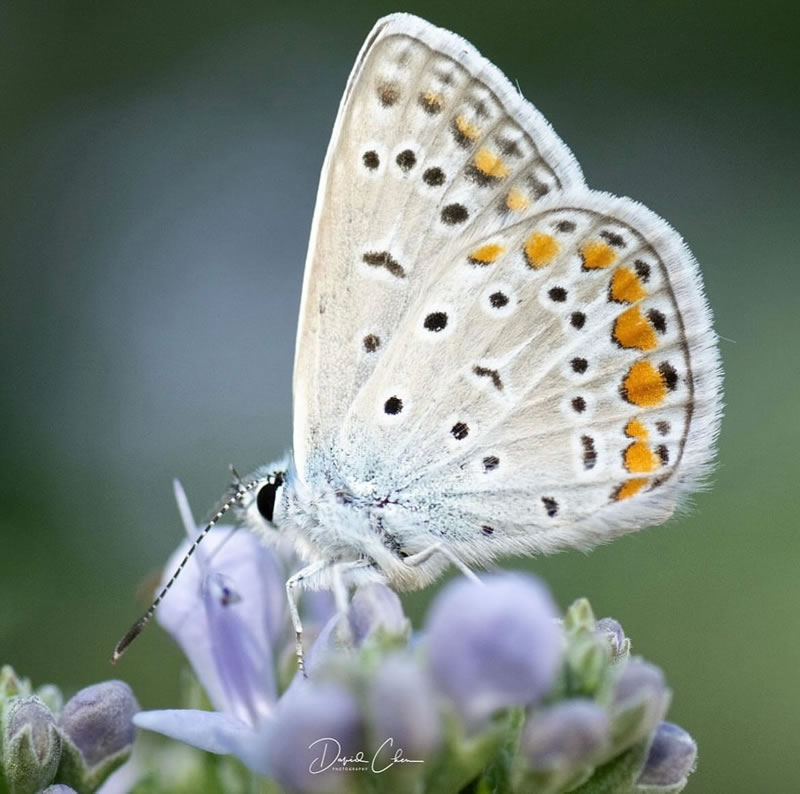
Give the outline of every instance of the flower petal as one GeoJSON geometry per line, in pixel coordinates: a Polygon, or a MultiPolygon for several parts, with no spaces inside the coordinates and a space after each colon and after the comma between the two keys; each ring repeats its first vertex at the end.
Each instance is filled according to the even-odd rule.
{"type": "Polygon", "coordinates": [[[663,722],[657,727],[646,762],[637,783],[642,786],[667,787],[683,784],[694,769],[697,754],[697,745],[687,732],[675,724],[663,722]]]}
{"type": "Polygon", "coordinates": [[[134,716],[134,722],[138,727],[157,732],[212,753],[234,755],[241,759],[252,769],[263,774],[269,774],[263,752],[264,742],[263,735],[246,724],[230,715],[211,711],[184,709],[142,711],[134,716]]]}
{"type": "MultiPolygon", "coordinates": [[[[176,581],[157,614],[157,619],[172,635],[183,649],[215,708],[229,713],[253,726],[270,715],[276,698],[274,674],[274,644],[285,628],[285,597],[283,591],[284,576],[276,556],[251,533],[220,527],[210,531],[176,581]],[[221,597],[220,581],[236,593],[236,598],[221,597]]],[[[194,522],[180,484],[176,483],[176,498],[184,522],[194,522]]],[[[187,540],[167,562],[166,575],[172,575],[190,546],[187,540]]],[[[187,525],[187,534],[196,538],[197,529],[187,525]]]]}
{"type": "Polygon", "coordinates": [[[383,584],[375,582],[362,585],[357,589],[349,605],[348,617],[355,644],[359,647],[372,633],[381,629],[391,634],[402,635],[409,631],[409,622],[403,612],[401,601],[395,592],[383,584]]]}
{"type": "Polygon", "coordinates": [[[363,727],[357,702],[352,694],[344,688],[329,682],[318,684],[311,680],[305,679],[296,683],[283,697],[264,747],[275,777],[283,786],[292,791],[352,791],[352,776],[342,769],[336,758],[353,756],[364,749],[363,727]]]}

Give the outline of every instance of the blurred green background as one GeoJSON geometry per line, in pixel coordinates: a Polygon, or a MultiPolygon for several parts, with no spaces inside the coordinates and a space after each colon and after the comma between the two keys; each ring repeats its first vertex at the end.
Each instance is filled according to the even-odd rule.
{"type": "MultiPolygon", "coordinates": [[[[291,364],[302,270],[318,175],[343,85],[362,40],[379,14],[410,10],[465,36],[519,84],[573,149],[591,186],[637,197],[677,226],[701,261],[725,361],[727,409],[713,489],[696,497],[692,513],[587,554],[570,553],[525,564],[547,579],[563,606],[581,594],[624,623],[637,651],[664,667],[675,694],[671,717],[698,738],[701,758],[690,792],[800,791],[800,572],[798,388],[800,381],[798,302],[798,65],[793,3],[505,1],[485,5],[451,2],[294,4],[263,2],[6,2],[0,3],[0,260],[2,264],[0,656],[39,683],[53,679],[70,690],[117,674],[131,682],[144,707],[176,706],[181,656],[159,629],[148,631],[117,671],[107,665],[111,647],[141,608],[135,592],[182,538],[170,478],[180,476],[199,515],[212,505],[227,482],[229,461],[244,471],[278,456],[289,445],[291,364]]],[[[417,617],[435,589],[408,601],[417,617]]]]}

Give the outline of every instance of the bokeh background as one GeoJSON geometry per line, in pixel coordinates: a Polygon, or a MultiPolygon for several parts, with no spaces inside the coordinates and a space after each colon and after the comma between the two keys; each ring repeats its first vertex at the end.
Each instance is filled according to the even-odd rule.
{"type": "MultiPolygon", "coordinates": [[[[135,594],[182,537],[170,480],[180,476],[198,513],[208,510],[227,482],[230,461],[244,472],[281,454],[290,442],[292,356],[302,268],[320,166],[345,79],[367,30],[392,4],[340,1],[320,5],[265,2],[4,2],[0,3],[0,260],[2,275],[0,422],[0,657],[38,682],[55,680],[68,690],[117,674],[130,681],[145,708],[177,705],[180,654],[159,628],[148,631],[117,671],[107,666],[110,648],[142,607],[135,594]]],[[[569,553],[524,564],[546,578],[562,605],[581,595],[623,622],[638,652],[664,667],[675,694],[671,717],[697,737],[701,755],[690,792],[780,792],[800,789],[800,553],[798,289],[798,58],[792,31],[793,2],[580,2],[576,0],[496,1],[490,5],[459,2],[409,2],[405,8],[464,35],[518,83],[575,151],[590,185],[636,197],[671,220],[689,241],[702,265],[725,361],[727,408],[713,489],[696,497],[692,513],[586,555],[569,553]]],[[[421,615],[434,590],[408,599],[413,615],[421,615]]]]}

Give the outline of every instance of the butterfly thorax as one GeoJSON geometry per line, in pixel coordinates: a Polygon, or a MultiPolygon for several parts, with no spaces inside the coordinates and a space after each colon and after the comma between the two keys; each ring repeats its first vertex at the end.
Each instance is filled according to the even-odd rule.
{"type": "Polygon", "coordinates": [[[332,483],[326,480],[310,485],[293,473],[288,476],[274,520],[279,530],[292,536],[299,554],[309,562],[321,559],[331,562],[349,562],[364,561],[366,578],[377,578],[369,574],[370,569],[380,579],[399,589],[417,589],[435,579],[443,566],[443,560],[434,559],[422,566],[409,566],[404,560],[418,550],[414,541],[417,531],[409,521],[407,509],[376,489],[372,483],[332,483]]]}

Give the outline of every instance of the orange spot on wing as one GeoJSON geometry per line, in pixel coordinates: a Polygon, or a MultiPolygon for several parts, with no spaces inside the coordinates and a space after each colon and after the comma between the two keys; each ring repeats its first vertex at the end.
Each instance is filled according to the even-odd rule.
{"type": "Polygon", "coordinates": [[[660,464],[660,459],[650,448],[646,442],[638,440],[626,447],[624,454],[624,464],[627,470],[632,473],[649,473],[657,469],[660,464]]]}
{"type": "Polygon", "coordinates": [[[615,500],[619,501],[633,497],[635,495],[644,488],[648,481],[646,478],[635,478],[627,481],[616,490],[613,496],[615,500]]]}
{"type": "Polygon", "coordinates": [[[624,431],[628,437],[634,438],[645,441],[649,438],[649,433],[646,427],[640,420],[632,419],[627,424],[624,431]]]}
{"type": "Polygon", "coordinates": [[[478,248],[468,257],[470,262],[477,264],[487,265],[495,262],[504,251],[504,246],[497,244],[487,244],[478,248]]]}
{"type": "Polygon", "coordinates": [[[431,109],[441,109],[444,103],[444,99],[440,93],[433,91],[427,91],[423,96],[424,103],[431,109]]]}
{"type": "Polygon", "coordinates": [[[466,139],[475,140],[480,134],[480,129],[463,116],[458,116],[455,122],[458,130],[466,139]]]}
{"type": "Polygon", "coordinates": [[[501,158],[486,147],[482,147],[475,155],[475,165],[484,175],[497,179],[501,179],[506,177],[509,173],[508,168],[501,158]]]}
{"type": "Polygon", "coordinates": [[[637,305],[621,313],[617,318],[614,325],[613,336],[620,346],[627,348],[632,348],[644,351],[653,350],[657,345],[656,333],[652,325],[642,314],[637,305]]]}
{"type": "Polygon", "coordinates": [[[621,267],[615,271],[611,281],[610,294],[612,300],[621,303],[633,303],[645,297],[647,293],[638,275],[632,269],[621,267]]]}
{"type": "Polygon", "coordinates": [[[586,244],[582,247],[581,252],[583,260],[583,267],[586,269],[599,269],[608,267],[615,261],[617,254],[610,246],[603,242],[599,241],[594,241],[586,244]]]}
{"type": "Polygon", "coordinates": [[[625,399],[632,404],[642,407],[655,407],[663,401],[667,393],[667,388],[662,375],[653,365],[646,361],[640,361],[633,364],[623,381],[622,388],[625,399]]]}
{"type": "Polygon", "coordinates": [[[519,212],[527,209],[530,205],[530,201],[524,193],[517,188],[512,188],[509,192],[506,201],[506,205],[511,211],[519,212]]]}
{"type": "Polygon", "coordinates": [[[552,236],[538,232],[534,232],[525,243],[524,250],[527,261],[530,266],[536,269],[543,267],[551,262],[558,252],[559,248],[559,244],[552,236]]]}

